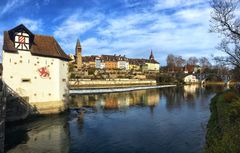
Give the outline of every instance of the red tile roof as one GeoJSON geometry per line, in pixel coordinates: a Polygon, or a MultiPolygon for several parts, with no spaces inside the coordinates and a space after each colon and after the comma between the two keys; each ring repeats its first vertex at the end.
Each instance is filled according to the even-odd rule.
{"type": "MultiPolygon", "coordinates": [[[[59,58],[60,59],[69,61],[71,60],[69,56],[66,54],[65,53],[60,46],[53,36],[48,36],[33,34],[32,38],[32,42],[30,42],[30,52],[34,55],[49,57],[59,58]]],[[[13,36],[17,29],[22,28],[27,29],[24,25],[20,25],[15,28],[9,31],[5,31],[4,33],[4,37],[3,50],[7,52],[17,53],[18,52],[16,48],[14,46],[14,41],[13,43],[14,38],[13,36]]],[[[27,31],[29,31],[28,29],[27,31]]]]}

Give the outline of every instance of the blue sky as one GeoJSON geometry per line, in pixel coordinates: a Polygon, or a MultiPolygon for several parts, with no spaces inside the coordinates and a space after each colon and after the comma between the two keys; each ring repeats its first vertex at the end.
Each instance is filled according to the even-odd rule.
{"type": "Polygon", "coordinates": [[[215,48],[220,39],[214,34],[209,32],[209,23],[211,10],[207,0],[0,0],[0,48],[2,45],[2,31],[10,29],[21,23],[25,24],[33,33],[48,35],[53,35],[60,44],[66,53],[74,53],[74,50],[77,38],[80,39],[83,49],[83,55],[116,54],[126,55],[127,57],[148,58],[151,50],[152,49],[156,58],[162,66],[166,64],[166,58],[168,54],[180,55],[186,58],[193,56],[200,57],[205,56],[211,58],[212,54],[218,55],[222,52],[217,52],[215,48]]]}

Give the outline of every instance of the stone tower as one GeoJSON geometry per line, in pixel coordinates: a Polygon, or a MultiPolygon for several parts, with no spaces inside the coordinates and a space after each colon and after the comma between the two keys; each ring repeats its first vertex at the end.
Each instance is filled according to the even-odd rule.
{"type": "Polygon", "coordinates": [[[77,41],[75,51],[76,60],[77,68],[81,68],[82,66],[82,47],[81,47],[79,39],[77,39],[77,41]]]}
{"type": "Polygon", "coordinates": [[[154,56],[152,51],[151,49],[151,53],[149,59],[150,60],[154,60],[154,56]]]}

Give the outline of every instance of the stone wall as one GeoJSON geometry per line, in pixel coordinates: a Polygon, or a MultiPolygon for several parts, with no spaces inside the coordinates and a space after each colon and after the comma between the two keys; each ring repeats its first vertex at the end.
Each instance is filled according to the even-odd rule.
{"type": "Polygon", "coordinates": [[[70,87],[91,87],[108,86],[113,86],[130,85],[157,85],[156,80],[146,80],[130,79],[114,79],[98,80],[84,79],[78,80],[74,79],[76,80],[70,80],[69,83],[70,87]]]}

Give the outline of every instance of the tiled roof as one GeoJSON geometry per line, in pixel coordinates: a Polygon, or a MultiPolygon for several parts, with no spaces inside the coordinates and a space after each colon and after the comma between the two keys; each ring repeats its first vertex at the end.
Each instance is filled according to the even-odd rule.
{"type": "Polygon", "coordinates": [[[145,59],[133,59],[129,58],[129,64],[142,65],[146,63],[152,63],[159,64],[156,60],[152,59],[153,60],[145,59]]]}
{"type": "Polygon", "coordinates": [[[98,56],[83,56],[82,59],[83,62],[95,62],[95,61],[98,56]]]}
{"type": "MultiPolygon", "coordinates": [[[[34,34],[32,42],[30,44],[30,52],[34,55],[49,57],[59,58],[60,59],[69,61],[70,60],[71,60],[69,56],[64,52],[58,43],[55,39],[55,38],[51,36],[47,36],[34,34]]],[[[14,35],[12,31],[12,30],[8,31],[5,31],[4,34],[3,50],[7,52],[17,53],[17,49],[14,46],[14,41],[13,43],[14,37],[11,35],[14,35]]],[[[21,28],[27,28],[23,25],[19,25],[17,28],[21,26],[21,28]]],[[[14,27],[13,31],[15,29],[14,27]]]]}

